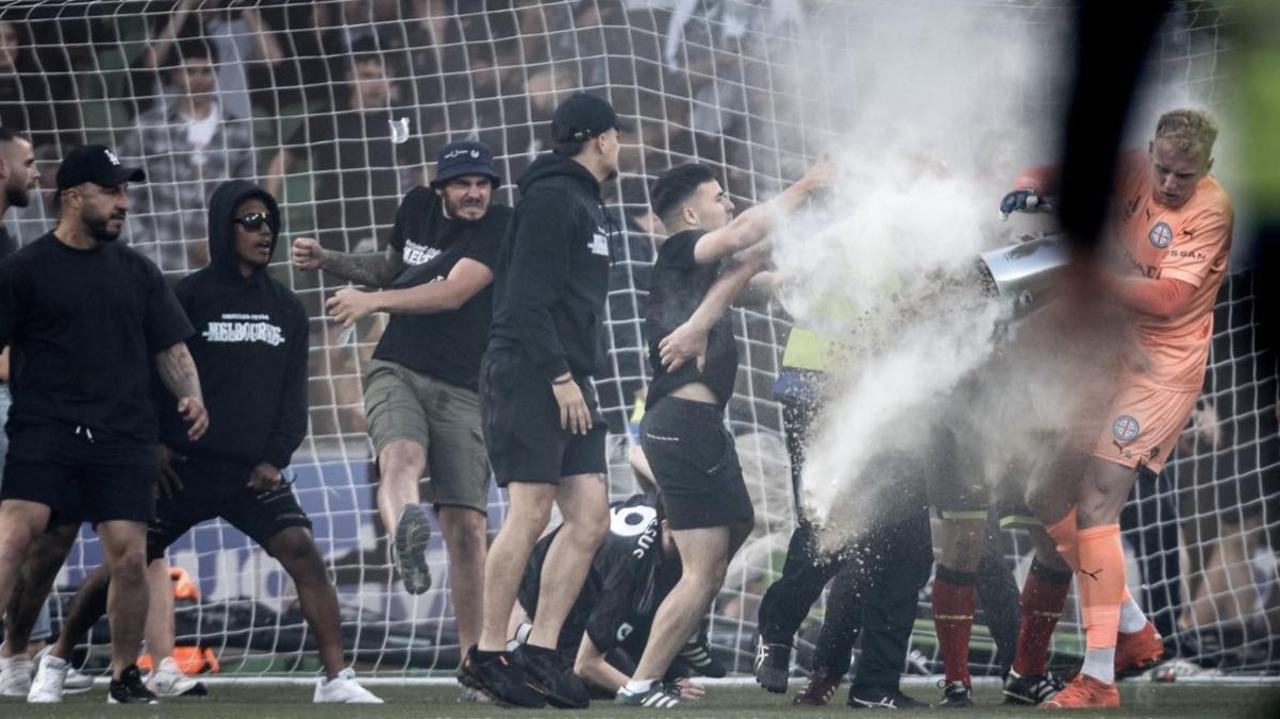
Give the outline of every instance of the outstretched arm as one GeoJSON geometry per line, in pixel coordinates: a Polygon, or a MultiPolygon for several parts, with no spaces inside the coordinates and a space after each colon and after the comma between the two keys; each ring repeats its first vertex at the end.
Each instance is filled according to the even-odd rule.
{"type": "Polygon", "coordinates": [[[467,257],[457,262],[444,280],[402,289],[366,292],[351,288],[340,290],[327,303],[330,316],[347,327],[374,312],[388,312],[408,314],[428,314],[456,310],[468,302],[492,282],[494,273],[487,265],[467,257]]]}
{"type": "Polygon", "coordinates": [[[388,287],[405,267],[401,254],[390,245],[384,253],[345,253],[323,248],[315,239],[303,237],[295,240],[292,251],[294,264],[301,270],[310,271],[323,269],[339,277],[365,286],[378,287],[388,287]]]}
{"type": "Polygon", "coordinates": [[[178,413],[191,424],[187,435],[191,441],[196,441],[206,432],[209,422],[207,412],[204,406],[199,376],[193,359],[185,343],[180,342],[155,355],[156,368],[164,385],[178,398],[178,413]]]}
{"type": "Polygon", "coordinates": [[[779,219],[797,208],[814,193],[831,186],[835,179],[835,166],[830,160],[823,160],[813,167],[798,181],[778,196],[768,202],[750,209],[740,214],[724,227],[708,232],[699,238],[694,250],[695,261],[699,264],[709,264],[747,249],[766,238],[779,219]]]}

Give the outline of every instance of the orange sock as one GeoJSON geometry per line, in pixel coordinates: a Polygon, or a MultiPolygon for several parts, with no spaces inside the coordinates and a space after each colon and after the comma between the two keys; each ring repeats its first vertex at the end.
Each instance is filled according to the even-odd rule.
{"type": "Polygon", "coordinates": [[[1079,572],[1080,566],[1078,540],[1077,513],[1076,507],[1072,509],[1064,518],[1053,524],[1045,527],[1047,533],[1057,544],[1056,549],[1073,572],[1079,572]]]}
{"type": "Polygon", "coordinates": [[[1122,602],[1125,595],[1125,564],[1119,525],[1113,524],[1081,530],[1078,534],[1080,568],[1078,572],[1088,649],[1115,649],[1122,602]]]}

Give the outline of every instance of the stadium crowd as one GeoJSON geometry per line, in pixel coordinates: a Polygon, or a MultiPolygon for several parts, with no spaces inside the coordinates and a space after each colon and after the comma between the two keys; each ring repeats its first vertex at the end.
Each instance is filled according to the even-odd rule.
{"type": "MultiPolygon", "coordinates": [[[[471,14],[444,0],[255,4],[138,1],[136,12],[107,16],[0,13],[0,110],[10,259],[0,272],[3,339],[14,343],[17,402],[0,515],[0,599],[7,607],[6,677],[21,675],[32,622],[75,533],[43,529],[93,521],[109,550],[105,569],[81,587],[77,608],[21,693],[37,701],[56,701],[76,678],[68,664],[76,636],[107,612],[113,629],[111,701],[136,702],[197,688],[163,664],[145,685],[135,664],[142,635],[163,657],[174,633],[163,550],[196,522],[223,516],[279,559],[296,582],[325,665],[315,701],[377,702],[344,665],[334,590],[282,472],[305,436],[371,438],[380,478],[378,512],[407,592],[424,593],[433,581],[423,555],[431,530],[426,501],[445,540],[464,659],[458,671],[465,697],[518,706],[585,706],[589,682],[625,703],[665,709],[704,695],[689,675],[709,672],[701,620],[756,519],[727,421],[755,415],[733,401],[741,361],[727,307],[740,293],[767,294],[778,282],[765,269],[771,224],[835,182],[833,169],[819,162],[787,189],[758,186],[760,119],[745,110],[772,90],[744,35],[686,38],[680,2],[673,14],[618,0],[544,6],[517,2],[471,14]],[[53,402],[68,390],[30,360],[96,336],[67,331],[42,282],[92,307],[92,291],[138,291],[140,299],[95,308],[131,329],[104,355],[134,383],[86,383],[87,409],[53,402]],[[597,571],[597,549],[611,530],[605,429],[624,433],[638,402],[645,411],[636,458],[661,498],[639,531],[621,533],[621,553],[662,545],[643,566],[597,571]],[[86,490],[85,472],[109,467],[114,481],[158,464],[162,497],[123,507],[86,490]],[[636,578],[620,572],[648,572],[663,589],[644,606],[596,608],[636,578]],[[108,262],[110,272],[80,288],[38,270],[40,263],[108,262]],[[490,470],[512,504],[502,531],[485,547],[490,470]],[[616,648],[601,636],[644,622],[625,660],[597,661],[616,648]],[[121,417],[96,411],[124,393],[158,400],[121,417]],[[59,466],[64,490],[30,488],[41,462],[59,466]],[[775,201],[736,214],[732,197],[774,195],[775,201]],[[139,457],[157,438],[171,451],[158,462],[139,457]],[[513,650],[507,646],[520,611],[531,620],[513,650]],[[555,505],[564,523],[540,543],[555,505]],[[622,87],[605,101],[578,88],[622,87]],[[674,555],[684,573],[656,579],[674,555]],[[532,555],[542,580],[525,586],[532,555]],[[332,278],[383,292],[334,288],[332,278]],[[88,253],[62,259],[61,245],[88,253]]],[[[1213,606],[1226,573],[1260,542],[1257,511],[1221,527],[1188,521],[1185,532],[1224,537],[1219,550],[1199,555],[1183,615],[1151,624],[1122,582],[1084,595],[1090,655],[1069,689],[1047,670],[1046,648],[1073,574],[1086,554],[1114,567],[1111,526],[1151,524],[1119,513],[1132,480],[1152,484],[1172,445],[1133,462],[1090,503],[1077,535],[1076,514],[1040,517],[1055,542],[1040,548],[1017,613],[1010,570],[991,546],[985,500],[942,499],[921,481],[918,512],[832,557],[817,557],[801,512],[784,579],[762,605],[756,675],[770,691],[786,691],[793,632],[829,578],[857,562],[841,586],[848,627],[799,701],[825,703],[845,673],[851,631],[863,647],[849,701],[852,706],[914,706],[896,685],[933,555],[919,552],[932,504],[953,539],[955,514],[982,514],[963,557],[933,529],[941,557],[931,590],[946,676],[945,705],[971,705],[968,650],[979,573],[1005,589],[982,594],[987,623],[1001,635],[1007,697],[1016,703],[1113,706],[1116,675],[1150,667],[1183,630],[1227,611],[1213,606]]],[[[784,357],[756,363],[780,369],[781,429],[798,478],[808,420],[826,367],[784,357]]],[[[1179,177],[1205,178],[1216,129],[1199,113],[1173,119],[1179,177]]],[[[1237,495],[1192,486],[1184,502],[1259,509],[1269,443],[1237,495]]],[[[1241,410],[1227,389],[1212,407],[1201,401],[1193,443],[1222,447],[1214,418],[1241,410]]],[[[1211,270],[1174,269],[1197,282],[1196,321],[1209,319],[1226,260],[1211,270]]],[[[751,396],[770,396],[773,378],[745,373],[751,396]]],[[[1115,291],[1140,312],[1165,299],[1115,291]]],[[[1166,422],[1176,438],[1191,408],[1166,422]]],[[[788,354],[815,340],[798,330],[788,354]]],[[[1194,249],[1216,261],[1226,245],[1194,249]]]]}

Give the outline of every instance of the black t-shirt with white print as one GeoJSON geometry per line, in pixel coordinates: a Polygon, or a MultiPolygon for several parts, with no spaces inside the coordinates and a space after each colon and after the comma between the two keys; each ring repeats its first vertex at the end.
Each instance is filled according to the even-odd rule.
{"type": "Polygon", "coordinates": [[[700,373],[695,362],[689,361],[674,372],[669,372],[663,367],[658,346],[661,340],[691,317],[721,273],[722,262],[697,265],[694,252],[695,246],[705,231],[688,230],[671,235],[659,248],[656,261],[651,273],[651,284],[646,315],[645,331],[653,376],[646,398],[646,409],[652,409],[659,400],[684,385],[700,381],[710,388],[723,408],[732,396],[738,367],[738,353],[728,312],[719,319],[708,335],[705,367],[700,373]]]}
{"type": "MultiPolygon", "coordinates": [[[[439,196],[429,187],[419,187],[409,193],[401,203],[389,243],[401,256],[407,267],[391,286],[396,289],[443,281],[461,259],[472,259],[494,270],[498,260],[501,240],[511,213],[508,207],[492,204],[483,218],[474,222],[444,217],[439,196]]],[[[477,390],[480,361],[487,344],[493,311],[493,291],[491,283],[458,309],[427,314],[393,314],[374,353],[374,358],[394,362],[412,370],[463,388],[477,390]]]]}
{"type": "Polygon", "coordinates": [[[92,250],[74,249],[48,233],[0,262],[0,345],[11,346],[11,388],[13,400],[8,427],[26,423],[57,422],[146,442],[155,442],[159,430],[150,398],[150,382],[155,355],[188,338],[194,331],[174,294],[155,265],[135,251],[119,243],[105,243],[92,250]]]}

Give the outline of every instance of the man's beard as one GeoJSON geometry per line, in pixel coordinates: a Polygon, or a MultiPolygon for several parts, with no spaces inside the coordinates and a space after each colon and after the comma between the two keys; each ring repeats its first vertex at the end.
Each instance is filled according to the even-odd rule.
{"type": "Polygon", "coordinates": [[[123,229],[123,218],[113,218],[109,217],[102,220],[92,220],[86,219],[85,224],[91,236],[96,240],[100,242],[114,242],[119,238],[120,232],[111,232],[108,228],[109,222],[113,219],[121,219],[123,229]]]}
{"type": "Polygon", "coordinates": [[[6,200],[9,207],[27,207],[30,203],[30,192],[24,187],[7,187],[5,189],[6,200]]]}
{"type": "Polygon", "coordinates": [[[456,221],[467,222],[475,222],[481,220],[487,213],[487,205],[482,201],[471,203],[464,202],[456,204],[445,198],[444,201],[446,213],[448,217],[456,221]],[[464,217],[461,213],[462,210],[472,208],[477,206],[483,210],[479,217],[473,218],[464,217]]]}

